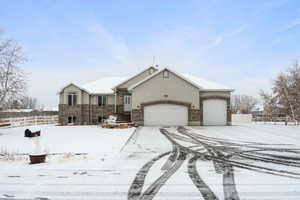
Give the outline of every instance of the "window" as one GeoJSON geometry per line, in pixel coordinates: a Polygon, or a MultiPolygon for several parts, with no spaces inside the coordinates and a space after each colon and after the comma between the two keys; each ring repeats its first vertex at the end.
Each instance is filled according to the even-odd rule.
{"type": "Polygon", "coordinates": [[[98,122],[99,124],[103,122],[103,121],[107,119],[107,117],[105,116],[98,116],[98,122]]]}
{"type": "Polygon", "coordinates": [[[124,104],[131,104],[131,96],[124,96],[124,104]]]}
{"type": "Polygon", "coordinates": [[[72,117],[70,115],[68,118],[68,122],[69,124],[72,123],[72,117]]]}
{"type": "Polygon", "coordinates": [[[77,121],[77,117],[75,116],[69,116],[68,119],[68,123],[71,124],[78,122],[77,121]]]}
{"type": "Polygon", "coordinates": [[[69,116],[68,119],[68,124],[75,124],[77,121],[77,117],[75,116],[69,116]]]}
{"type": "Polygon", "coordinates": [[[169,78],[169,71],[165,70],[164,72],[163,70],[163,78],[169,78]]]}
{"type": "Polygon", "coordinates": [[[77,97],[76,93],[69,93],[68,96],[68,104],[69,106],[73,106],[77,104],[77,97]]]}
{"type": "Polygon", "coordinates": [[[77,117],[75,116],[73,116],[73,123],[76,123],[77,119],[77,117]]]}
{"type": "Polygon", "coordinates": [[[99,106],[103,106],[107,104],[107,96],[98,96],[98,104],[99,106]]]}

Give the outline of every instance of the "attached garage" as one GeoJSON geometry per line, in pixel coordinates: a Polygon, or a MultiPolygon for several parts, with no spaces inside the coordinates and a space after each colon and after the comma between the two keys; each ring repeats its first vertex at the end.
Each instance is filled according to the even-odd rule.
{"type": "Polygon", "coordinates": [[[188,124],[188,109],[187,107],[182,105],[162,104],[157,104],[153,105],[149,105],[144,107],[144,125],[147,126],[157,126],[161,125],[166,126],[175,126],[182,125],[184,126],[188,124]]]}
{"type": "Polygon", "coordinates": [[[226,125],[227,123],[227,104],[226,100],[218,99],[208,99],[203,101],[203,124],[206,125],[226,125]]]}

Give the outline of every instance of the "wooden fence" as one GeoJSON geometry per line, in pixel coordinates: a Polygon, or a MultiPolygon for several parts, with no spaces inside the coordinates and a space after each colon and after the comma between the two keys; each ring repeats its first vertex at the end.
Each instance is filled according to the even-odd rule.
{"type": "Polygon", "coordinates": [[[261,123],[268,124],[266,123],[277,124],[284,124],[286,125],[291,124],[296,125],[300,125],[300,121],[294,120],[293,120],[289,117],[282,117],[274,116],[265,115],[261,116],[257,116],[253,118],[253,121],[256,123],[261,123]]]}
{"type": "Polygon", "coordinates": [[[27,126],[44,124],[53,124],[58,123],[58,115],[48,115],[46,116],[32,116],[28,117],[10,118],[0,119],[0,127],[10,127],[27,126]]]}

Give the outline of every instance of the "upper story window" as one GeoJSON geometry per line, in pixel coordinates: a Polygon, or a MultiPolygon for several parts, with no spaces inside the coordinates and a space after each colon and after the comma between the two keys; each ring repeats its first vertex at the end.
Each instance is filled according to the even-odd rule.
{"type": "Polygon", "coordinates": [[[99,106],[103,106],[107,104],[107,96],[98,96],[98,104],[99,106]]]}
{"type": "Polygon", "coordinates": [[[68,96],[68,105],[71,106],[77,105],[77,94],[75,93],[69,93],[68,96]]]}
{"type": "Polygon", "coordinates": [[[169,78],[169,72],[170,71],[167,70],[163,71],[163,78],[169,78]]]}

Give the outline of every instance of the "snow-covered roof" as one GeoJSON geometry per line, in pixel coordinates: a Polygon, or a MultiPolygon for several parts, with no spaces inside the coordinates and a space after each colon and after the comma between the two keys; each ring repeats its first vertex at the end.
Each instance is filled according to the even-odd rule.
{"type": "Polygon", "coordinates": [[[138,76],[146,71],[151,69],[151,68],[155,70],[156,70],[158,69],[152,66],[151,66],[149,67],[137,74],[133,76],[128,77],[122,81],[118,83],[112,88],[114,89],[127,82],[138,76]]]}
{"type": "Polygon", "coordinates": [[[205,79],[195,76],[188,74],[182,73],[178,73],[180,74],[187,79],[197,85],[200,90],[213,91],[233,91],[233,89],[218,83],[211,81],[209,81],[205,79]]]}
{"type": "Polygon", "coordinates": [[[127,77],[107,77],[88,83],[78,86],[84,89],[90,93],[97,94],[109,94],[114,92],[112,88],[116,85],[120,83],[127,79],[127,77]]]}
{"type": "Polygon", "coordinates": [[[233,91],[234,89],[228,87],[211,81],[206,80],[202,78],[187,74],[183,73],[178,73],[174,71],[167,68],[163,68],[163,69],[157,71],[143,80],[133,85],[128,89],[131,90],[132,90],[141,84],[155,76],[165,70],[167,70],[173,73],[181,78],[186,81],[193,85],[200,90],[205,91],[233,91]]]}
{"type": "MultiPolygon", "coordinates": [[[[128,88],[128,90],[132,90],[133,89],[139,85],[155,76],[161,72],[165,70],[167,70],[171,72],[193,85],[200,90],[205,91],[233,91],[233,89],[215,82],[209,81],[199,77],[183,73],[178,73],[167,68],[163,68],[163,69],[158,70],[146,78],[142,80],[128,88]]],[[[132,77],[128,79],[128,77],[104,77],[106,78],[102,78],[95,81],[84,84],[77,84],[71,83],[62,88],[59,93],[66,87],[70,85],[74,85],[80,89],[85,91],[90,94],[112,94],[114,93],[113,89],[117,86],[131,79],[132,77]]]]}

